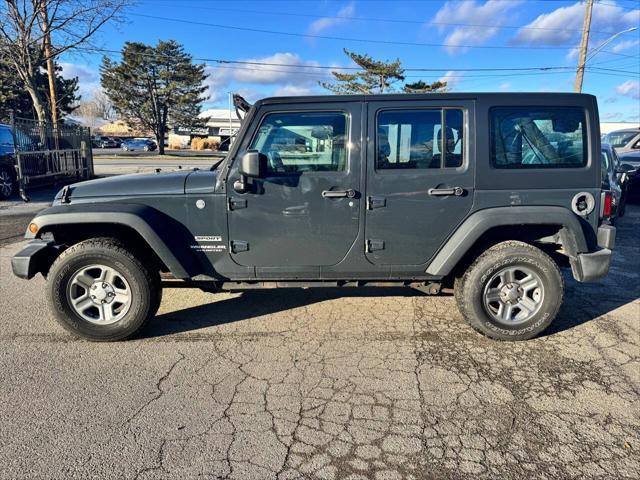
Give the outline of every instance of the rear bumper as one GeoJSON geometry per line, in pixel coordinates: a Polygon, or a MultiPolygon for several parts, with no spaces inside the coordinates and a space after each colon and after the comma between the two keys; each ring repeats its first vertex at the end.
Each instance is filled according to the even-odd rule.
{"type": "Polygon", "coordinates": [[[16,254],[11,260],[13,274],[20,278],[26,279],[30,279],[38,273],[44,273],[48,271],[55,254],[54,241],[34,240],[28,244],[25,248],[16,254]]]}
{"type": "Polygon", "coordinates": [[[606,277],[609,271],[613,249],[615,245],[616,230],[615,227],[608,225],[599,226],[597,236],[599,249],[593,252],[577,254],[577,257],[571,259],[572,272],[575,279],[580,282],[589,282],[598,280],[606,277]]]}

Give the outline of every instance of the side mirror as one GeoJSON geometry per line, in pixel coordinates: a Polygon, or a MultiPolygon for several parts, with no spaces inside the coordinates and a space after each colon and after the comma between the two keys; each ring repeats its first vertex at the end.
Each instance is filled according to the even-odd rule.
{"type": "Polygon", "coordinates": [[[619,174],[627,173],[628,174],[634,172],[636,169],[633,165],[625,163],[618,165],[616,169],[616,173],[619,174]]]}
{"type": "Polygon", "coordinates": [[[267,157],[256,150],[248,150],[243,156],[240,163],[239,172],[244,176],[252,178],[261,178],[266,175],[267,165],[267,157]]]}

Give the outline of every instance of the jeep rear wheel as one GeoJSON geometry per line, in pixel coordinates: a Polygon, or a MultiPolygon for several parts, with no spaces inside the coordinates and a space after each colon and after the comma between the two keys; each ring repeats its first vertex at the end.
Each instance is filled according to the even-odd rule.
{"type": "Polygon", "coordinates": [[[531,245],[516,241],[506,241],[491,247],[478,257],[460,279],[456,280],[455,291],[458,307],[468,323],[476,330],[492,338],[500,340],[525,340],[535,337],[547,328],[555,318],[562,302],[564,285],[561,273],[556,263],[546,253],[531,245]]]}
{"type": "Polygon", "coordinates": [[[161,290],[159,274],[150,270],[118,242],[112,239],[93,239],[78,243],[63,252],[53,264],[48,275],[48,296],[50,305],[57,320],[65,329],[78,336],[95,341],[114,341],[129,338],[139,331],[150,318],[154,316],[160,304],[161,290]]]}

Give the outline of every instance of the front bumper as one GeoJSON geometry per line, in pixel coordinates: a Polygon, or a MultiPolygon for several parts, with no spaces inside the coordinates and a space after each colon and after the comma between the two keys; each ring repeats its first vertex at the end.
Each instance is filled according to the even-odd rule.
{"type": "Polygon", "coordinates": [[[11,259],[12,268],[14,275],[24,279],[30,279],[38,273],[46,273],[51,265],[53,258],[55,258],[55,247],[53,241],[35,240],[31,242],[11,259]]]}
{"type": "Polygon", "coordinates": [[[599,249],[593,252],[583,253],[579,253],[576,257],[571,259],[572,272],[575,279],[580,282],[589,282],[598,280],[606,277],[609,271],[613,249],[615,245],[616,230],[615,227],[608,225],[603,225],[598,228],[597,238],[599,249]]]}

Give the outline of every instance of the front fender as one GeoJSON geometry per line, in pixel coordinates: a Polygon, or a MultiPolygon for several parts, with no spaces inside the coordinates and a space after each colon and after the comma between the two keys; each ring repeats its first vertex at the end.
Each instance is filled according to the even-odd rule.
{"type": "Polygon", "coordinates": [[[492,228],[502,226],[537,225],[561,225],[560,236],[564,250],[570,258],[576,258],[578,254],[588,251],[588,245],[579,218],[572,212],[566,208],[554,206],[516,206],[491,208],[475,212],[464,221],[439,251],[427,268],[426,273],[435,276],[444,276],[449,274],[466,253],[485,232],[492,228]]]}
{"type": "Polygon", "coordinates": [[[53,227],[75,225],[79,227],[83,224],[107,224],[122,225],[132,228],[142,237],[168,268],[176,278],[187,279],[199,273],[198,263],[189,246],[192,242],[192,236],[185,226],[173,218],[149,206],[133,204],[109,203],[81,203],[83,204],[54,206],[42,211],[31,221],[38,226],[38,233],[34,234],[27,230],[25,238],[30,239],[38,237],[42,231],[46,231],[53,227]]]}

